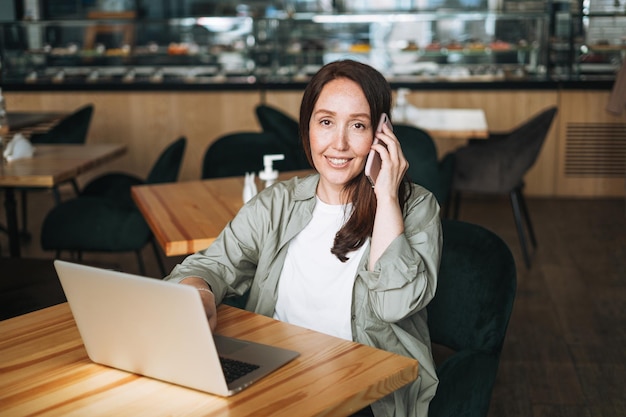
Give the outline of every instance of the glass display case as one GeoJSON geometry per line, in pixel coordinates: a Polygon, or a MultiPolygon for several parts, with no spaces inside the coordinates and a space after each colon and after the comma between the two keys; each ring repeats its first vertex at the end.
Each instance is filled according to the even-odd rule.
{"type": "Polygon", "coordinates": [[[2,24],[2,83],[84,83],[107,82],[140,83],[253,81],[284,82],[304,80],[326,62],[341,58],[352,58],[372,64],[390,78],[420,80],[487,80],[520,79],[545,73],[546,55],[544,47],[547,27],[547,15],[535,13],[449,12],[417,13],[319,14],[298,12],[289,15],[255,18],[249,16],[231,17],[205,17],[159,20],[140,20],[116,18],[82,20],[15,22],[2,24]]]}
{"type": "Polygon", "coordinates": [[[197,82],[216,82],[226,77],[247,77],[253,74],[255,66],[251,53],[255,42],[253,36],[253,18],[244,16],[240,17],[211,17],[158,20],[140,20],[117,18],[81,20],[15,22],[2,24],[2,45],[1,56],[2,84],[21,83],[91,83],[103,82],[140,83],[197,82]]]}
{"type": "Polygon", "coordinates": [[[613,78],[626,56],[626,0],[585,0],[580,10],[576,10],[573,16],[579,21],[574,27],[575,32],[577,27],[581,28],[580,32],[574,34],[573,42],[575,50],[574,73],[581,77],[600,77],[613,78]]]}
{"type": "Polygon", "coordinates": [[[342,58],[350,58],[371,64],[392,80],[431,81],[489,81],[509,79],[522,79],[544,75],[546,70],[546,51],[544,47],[548,22],[546,13],[444,12],[427,13],[359,14],[297,14],[291,19],[262,19],[254,26],[265,34],[271,32],[265,45],[259,45],[274,56],[265,60],[271,65],[259,71],[275,77],[303,79],[327,62],[342,58]]]}
{"type": "Polygon", "coordinates": [[[456,81],[479,82],[560,79],[575,76],[614,76],[626,50],[626,0],[606,0],[611,6],[595,6],[591,3],[553,3],[509,1],[492,8],[480,2],[462,10],[438,9],[417,11],[410,7],[354,12],[354,1],[295,2],[296,7],[283,10],[257,8],[256,14],[243,9],[237,16],[162,18],[138,16],[133,12],[88,13],[84,19],[12,21],[0,23],[0,84],[5,85],[165,84],[284,83],[305,81],[324,63],[341,58],[357,59],[375,66],[393,82],[439,82],[456,81]]]}

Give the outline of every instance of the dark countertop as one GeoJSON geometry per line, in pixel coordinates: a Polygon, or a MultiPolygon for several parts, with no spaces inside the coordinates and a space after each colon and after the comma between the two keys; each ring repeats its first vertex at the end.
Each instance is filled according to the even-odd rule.
{"type": "MultiPolygon", "coordinates": [[[[307,80],[267,81],[251,76],[230,78],[216,82],[192,82],[174,81],[152,82],[148,81],[129,83],[102,80],[95,82],[86,81],[57,83],[53,82],[22,83],[0,82],[3,91],[21,91],[25,92],[40,91],[203,91],[250,91],[267,90],[300,91],[306,86],[307,80]]],[[[412,82],[409,78],[398,81],[390,79],[390,83],[393,89],[404,88],[415,90],[433,91],[466,90],[546,90],[562,89],[567,90],[583,89],[588,90],[610,90],[614,84],[614,79],[590,79],[552,80],[543,78],[537,79],[490,81],[418,81],[412,82]]]]}

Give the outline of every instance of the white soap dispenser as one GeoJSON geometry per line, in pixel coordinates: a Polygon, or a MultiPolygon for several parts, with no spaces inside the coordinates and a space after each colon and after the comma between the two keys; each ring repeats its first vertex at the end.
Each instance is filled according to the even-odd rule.
{"type": "Polygon", "coordinates": [[[282,160],[286,157],[282,154],[271,154],[267,155],[264,155],[263,160],[264,166],[264,170],[259,172],[259,178],[265,182],[265,186],[266,188],[273,184],[278,177],[278,171],[273,169],[273,161],[282,160]]]}

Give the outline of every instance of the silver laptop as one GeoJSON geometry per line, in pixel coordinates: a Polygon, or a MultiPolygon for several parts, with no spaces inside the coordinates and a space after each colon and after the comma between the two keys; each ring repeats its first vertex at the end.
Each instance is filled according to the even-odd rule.
{"type": "Polygon", "coordinates": [[[197,290],[193,287],[119,272],[56,260],[55,267],[87,352],[93,362],[222,396],[235,394],[298,356],[297,352],[212,334],[197,290]]]}

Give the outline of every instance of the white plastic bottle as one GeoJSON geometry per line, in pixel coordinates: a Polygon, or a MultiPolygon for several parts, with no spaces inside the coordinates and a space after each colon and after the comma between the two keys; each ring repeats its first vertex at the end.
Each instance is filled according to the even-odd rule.
{"type": "Polygon", "coordinates": [[[3,130],[7,129],[8,131],[7,125],[8,121],[6,111],[6,104],[5,99],[2,93],[2,89],[0,87],[0,132],[3,130]]]}
{"type": "Polygon", "coordinates": [[[8,137],[3,133],[8,133],[9,128],[8,127],[8,120],[6,112],[6,105],[4,96],[2,94],[2,90],[0,87],[0,163],[4,163],[4,153],[5,147],[8,141],[8,137]]]}
{"type": "Polygon", "coordinates": [[[407,109],[408,105],[407,96],[410,90],[403,88],[397,89],[396,107],[394,113],[393,111],[393,116],[397,121],[402,122],[406,122],[408,117],[408,113],[407,109]]]}

